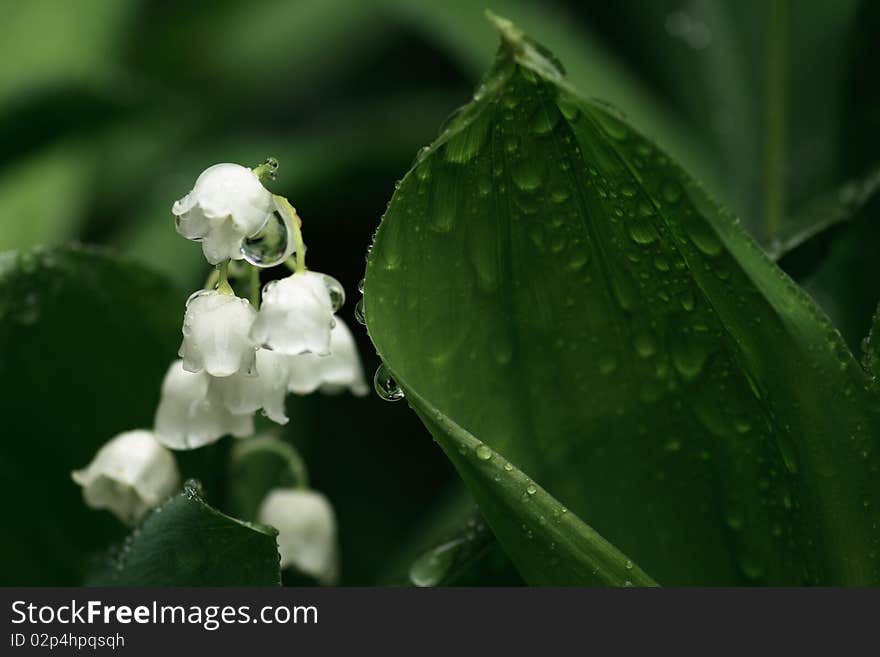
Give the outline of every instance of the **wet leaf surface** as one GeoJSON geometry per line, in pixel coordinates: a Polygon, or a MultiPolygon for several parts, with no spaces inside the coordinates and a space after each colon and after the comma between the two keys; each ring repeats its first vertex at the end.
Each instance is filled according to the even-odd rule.
{"type": "Polygon", "coordinates": [[[478,456],[457,456],[448,449],[459,429],[509,461],[663,584],[866,584],[879,582],[877,509],[880,502],[877,404],[867,376],[817,305],[767,258],[732,217],[721,211],[692,178],[612,108],[583,98],[568,85],[551,55],[508,24],[501,24],[503,47],[471,103],[452,116],[437,141],[422,152],[392,198],[369,257],[364,298],[367,323],[377,351],[467,482],[494,532],[528,581],[540,581],[546,570],[541,550],[528,547],[528,537],[503,528],[526,506],[512,487],[481,470],[478,456]]]}
{"type": "Polygon", "coordinates": [[[90,579],[88,584],[95,586],[267,586],[280,585],[281,579],[275,529],[247,523],[223,514],[206,504],[201,498],[198,482],[188,482],[184,491],[153,511],[123,544],[102,571],[90,579]]]}

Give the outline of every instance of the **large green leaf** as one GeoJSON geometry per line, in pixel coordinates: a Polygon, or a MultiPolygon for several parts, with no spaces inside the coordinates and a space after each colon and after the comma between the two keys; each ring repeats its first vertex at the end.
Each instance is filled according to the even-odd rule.
{"type": "Polygon", "coordinates": [[[109,566],[89,581],[89,585],[102,586],[267,586],[280,585],[280,563],[276,542],[277,533],[274,529],[237,520],[212,508],[201,499],[200,486],[195,482],[188,482],[183,492],[152,512],[112,558],[109,566]]]}
{"type": "MultiPolygon", "coordinates": [[[[423,152],[395,192],[369,255],[364,296],[367,324],[379,354],[410,395],[411,402],[442,444],[449,444],[459,428],[518,465],[553,496],[664,584],[866,584],[880,581],[877,553],[880,495],[880,421],[868,378],[817,306],[765,256],[731,216],[719,209],[692,178],[608,107],[582,98],[564,80],[551,56],[510,25],[500,21],[503,44],[474,101],[458,112],[438,140],[423,152]]],[[[525,575],[535,578],[547,567],[523,555],[504,527],[512,512],[507,485],[470,471],[479,464],[447,450],[505,548],[525,575]]]]}
{"type": "Polygon", "coordinates": [[[178,346],[181,306],[184,296],[159,277],[130,262],[80,247],[1,254],[0,259],[0,417],[4,418],[0,448],[0,493],[6,501],[3,521],[15,537],[0,543],[1,582],[5,584],[72,585],[80,582],[87,555],[122,537],[125,529],[109,513],[86,508],[79,488],[70,480],[70,471],[85,466],[100,446],[119,431],[151,426],[163,375],[178,346]]]}
{"type": "Polygon", "coordinates": [[[652,586],[656,583],[628,558],[504,457],[474,437],[436,409],[413,389],[404,383],[412,408],[417,412],[455,466],[470,489],[496,535],[527,582],[536,585],[571,585],[652,586]]]}
{"type": "Polygon", "coordinates": [[[879,305],[874,314],[869,334],[865,338],[863,344],[863,355],[862,362],[866,370],[876,383],[880,377],[880,345],[877,344],[880,342],[880,307],[879,305]]]}

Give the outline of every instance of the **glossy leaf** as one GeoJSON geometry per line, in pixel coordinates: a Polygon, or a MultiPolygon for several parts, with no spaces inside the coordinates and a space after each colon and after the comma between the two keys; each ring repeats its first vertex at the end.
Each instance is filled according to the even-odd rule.
{"type": "Polygon", "coordinates": [[[413,389],[402,382],[410,403],[444,450],[470,489],[495,534],[526,581],[534,585],[632,586],[652,586],[656,583],[628,558],[504,457],[474,437],[436,409],[413,389]]]}
{"type": "Polygon", "coordinates": [[[878,306],[874,314],[870,331],[866,337],[863,344],[863,356],[862,360],[864,368],[877,384],[880,379],[880,306],[878,306]]]}
{"type": "Polygon", "coordinates": [[[509,524],[520,500],[488,470],[501,453],[663,584],[868,584],[880,581],[877,553],[880,499],[880,420],[867,376],[815,303],[766,257],[731,216],[719,209],[699,184],[609,107],[584,99],[569,86],[549,53],[500,20],[503,44],[474,101],[457,113],[400,184],[381,223],[368,262],[364,296],[367,323],[378,352],[468,484],[496,535],[529,581],[548,576],[546,563],[524,553],[509,524]],[[488,463],[447,448],[473,435],[493,451],[488,463]]]}
{"type": "Polygon", "coordinates": [[[274,529],[244,522],[223,514],[206,504],[201,498],[198,483],[188,482],[183,492],[155,510],[131,536],[104,570],[88,582],[94,586],[267,586],[280,585],[280,565],[274,529]]]}
{"type": "Polygon", "coordinates": [[[87,464],[100,446],[120,431],[151,426],[164,373],[179,344],[180,314],[184,296],[163,279],[133,263],[99,251],[73,247],[0,254],[0,415],[4,422],[0,449],[0,493],[6,501],[5,520],[17,538],[0,543],[0,561],[4,564],[0,581],[6,585],[76,585],[81,583],[86,557],[125,535],[125,528],[109,513],[86,508],[79,488],[71,481],[70,472],[87,464]]]}

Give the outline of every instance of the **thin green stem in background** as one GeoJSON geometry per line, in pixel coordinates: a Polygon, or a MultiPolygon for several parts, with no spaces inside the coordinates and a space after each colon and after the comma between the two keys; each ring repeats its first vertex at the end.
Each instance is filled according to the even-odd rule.
{"type": "Polygon", "coordinates": [[[785,112],[786,20],[786,0],[772,0],[769,4],[769,24],[767,32],[767,100],[765,148],[764,183],[765,190],[764,223],[766,235],[771,238],[778,234],[783,224],[785,212],[785,130],[784,122],[785,112]]]}
{"type": "Polygon", "coordinates": [[[250,290],[250,301],[253,307],[258,311],[260,307],[260,277],[259,268],[252,266],[250,268],[249,280],[250,290]]]}
{"type": "Polygon", "coordinates": [[[233,464],[241,462],[255,453],[266,452],[273,454],[282,460],[294,483],[295,488],[305,490],[309,488],[309,478],[307,468],[302,458],[294,447],[272,435],[265,435],[256,437],[236,445],[231,457],[233,464]]]}

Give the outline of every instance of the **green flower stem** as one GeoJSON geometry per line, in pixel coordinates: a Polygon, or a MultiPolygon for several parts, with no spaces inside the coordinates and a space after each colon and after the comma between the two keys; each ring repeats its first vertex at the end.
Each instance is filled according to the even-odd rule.
{"type": "Polygon", "coordinates": [[[227,260],[217,265],[218,280],[216,290],[221,293],[224,294],[235,295],[234,291],[229,282],[228,278],[229,260],[227,260]]]}
{"type": "Polygon", "coordinates": [[[259,268],[252,266],[250,268],[250,276],[249,280],[250,288],[250,301],[253,307],[258,311],[260,307],[260,279],[259,268]]]}
{"type": "Polygon", "coordinates": [[[278,167],[278,163],[276,159],[272,157],[268,157],[263,163],[257,166],[252,169],[255,175],[259,178],[261,182],[267,180],[274,180],[276,172],[278,167]]]}
{"type": "Polygon", "coordinates": [[[264,435],[255,437],[237,444],[232,456],[233,461],[239,461],[256,452],[269,452],[283,460],[287,469],[295,483],[294,488],[305,490],[309,488],[309,478],[305,463],[296,449],[291,445],[272,435],[264,435]]]}
{"type": "Polygon", "coordinates": [[[290,269],[296,273],[300,273],[306,270],[305,261],[306,246],[305,246],[301,230],[302,222],[295,209],[285,197],[276,194],[275,198],[279,206],[284,209],[290,219],[290,224],[293,232],[294,242],[295,261],[291,266],[290,259],[285,263],[290,269]]]}
{"type": "Polygon", "coordinates": [[[206,280],[203,287],[208,290],[215,288],[219,280],[219,271],[215,266],[211,271],[206,280]]]}

